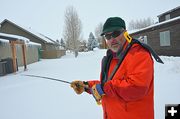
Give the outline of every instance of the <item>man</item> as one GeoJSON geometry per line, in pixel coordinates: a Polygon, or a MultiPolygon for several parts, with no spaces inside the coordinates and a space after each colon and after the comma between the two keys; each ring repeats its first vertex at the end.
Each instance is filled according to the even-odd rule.
{"type": "Polygon", "coordinates": [[[106,20],[103,27],[103,31],[101,35],[105,37],[108,48],[107,55],[103,57],[101,71],[100,82],[99,80],[83,82],[85,81],[73,81],[70,86],[74,89],[77,94],[80,94],[85,91],[93,95],[96,100],[98,104],[102,104],[104,115],[104,119],[154,119],[154,71],[153,60],[151,56],[151,52],[155,58],[158,62],[163,63],[153,50],[148,46],[130,37],[127,32],[124,20],[118,17],[111,17],[106,20]]]}

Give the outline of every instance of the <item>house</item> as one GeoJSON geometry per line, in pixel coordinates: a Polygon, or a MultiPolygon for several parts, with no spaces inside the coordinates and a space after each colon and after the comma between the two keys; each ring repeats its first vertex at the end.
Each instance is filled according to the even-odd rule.
{"type": "Polygon", "coordinates": [[[158,14],[159,22],[167,21],[166,20],[172,19],[176,17],[180,16],[180,6],[179,6],[175,8],[163,13],[159,15],[158,14]]]}
{"type": "Polygon", "coordinates": [[[22,26],[18,25],[13,22],[9,20],[6,19],[0,23],[0,32],[5,33],[17,35],[25,37],[29,39],[30,39],[30,41],[41,44],[41,49],[40,54],[41,52],[41,58],[57,58],[62,56],[65,55],[65,50],[61,48],[58,42],[56,42],[48,37],[42,34],[36,32],[29,28],[26,28],[22,26]]]}
{"type": "Polygon", "coordinates": [[[129,32],[132,37],[141,39],[144,42],[150,45],[159,55],[174,56],[180,56],[180,6],[163,13],[159,15],[158,14],[159,21],[160,22],[153,25],[138,30],[132,31],[129,32]]]}

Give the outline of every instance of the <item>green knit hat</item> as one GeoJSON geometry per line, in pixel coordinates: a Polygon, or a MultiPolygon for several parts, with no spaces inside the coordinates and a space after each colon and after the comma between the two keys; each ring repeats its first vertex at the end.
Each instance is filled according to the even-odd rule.
{"type": "Polygon", "coordinates": [[[103,33],[102,31],[101,36],[108,32],[110,32],[124,28],[125,29],[126,29],[125,22],[124,20],[119,17],[111,17],[107,19],[103,26],[103,33]]]}

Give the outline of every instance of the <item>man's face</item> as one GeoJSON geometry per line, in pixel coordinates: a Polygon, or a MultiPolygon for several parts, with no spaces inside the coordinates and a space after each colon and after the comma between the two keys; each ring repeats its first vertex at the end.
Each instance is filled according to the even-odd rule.
{"type": "Polygon", "coordinates": [[[116,31],[112,32],[109,32],[105,34],[106,43],[110,50],[111,49],[113,52],[117,52],[121,47],[122,49],[123,44],[125,43],[125,39],[123,33],[125,32],[123,31],[116,31]]]}

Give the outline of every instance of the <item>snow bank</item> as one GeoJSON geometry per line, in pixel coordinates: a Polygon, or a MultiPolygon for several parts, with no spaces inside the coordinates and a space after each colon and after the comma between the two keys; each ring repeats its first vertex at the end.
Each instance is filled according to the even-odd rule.
{"type": "MultiPolygon", "coordinates": [[[[100,66],[101,60],[106,51],[97,49],[94,51],[83,53],[79,53],[79,55],[76,59],[73,54],[67,53],[67,55],[59,59],[50,59],[42,60],[39,62],[28,65],[28,70],[24,72],[21,68],[19,72],[1,77],[0,78],[0,119],[85,119],[102,119],[102,111],[101,107],[97,105],[93,97],[85,93],[81,95],[76,95],[69,85],[59,82],[37,78],[27,77],[21,75],[24,74],[31,74],[51,77],[54,78],[58,78],[62,80],[70,81],[77,80],[86,80],[99,79],[100,66]]],[[[163,56],[161,57],[165,64],[160,64],[155,62],[155,119],[164,119],[165,104],[180,103],[180,96],[179,92],[180,88],[180,57],[167,57],[163,56]]]]}

